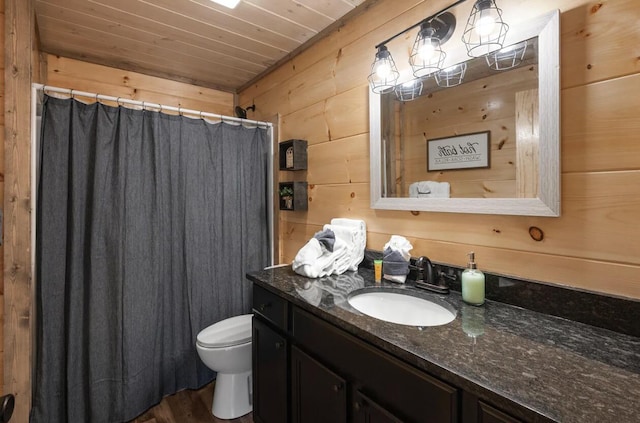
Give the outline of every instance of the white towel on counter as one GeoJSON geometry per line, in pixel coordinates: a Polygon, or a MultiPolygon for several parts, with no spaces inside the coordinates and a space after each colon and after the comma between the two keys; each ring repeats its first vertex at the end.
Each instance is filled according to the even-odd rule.
{"type": "Polygon", "coordinates": [[[357,271],[359,264],[363,261],[366,244],[366,225],[363,220],[344,218],[333,218],[331,221],[331,226],[336,227],[343,227],[348,228],[352,231],[351,239],[353,244],[350,250],[350,256],[351,260],[348,269],[352,271],[357,271]]]}
{"type": "Polygon", "coordinates": [[[425,181],[413,182],[415,183],[410,184],[409,189],[409,196],[412,198],[450,198],[450,184],[447,182],[425,181]]]}
{"type": "Polygon", "coordinates": [[[298,274],[312,278],[317,278],[335,274],[337,260],[348,253],[346,244],[336,236],[336,239],[333,248],[333,252],[329,251],[315,238],[311,238],[298,252],[292,264],[292,269],[298,274]]]}
{"type": "MultiPolygon", "coordinates": [[[[339,275],[349,270],[356,271],[364,258],[364,252],[366,244],[366,226],[364,221],[344,218],[335,218],[328,224],[324,225],[322,232],[330,230],[335,237],[333,251],[329,251],[315,236],[300,249],[293,261],[292,268],[298,274],[312,278],[324,277],[330,275],[339,275]]],[[[319,231],[316,235],[321,234],[319,231]]]]}

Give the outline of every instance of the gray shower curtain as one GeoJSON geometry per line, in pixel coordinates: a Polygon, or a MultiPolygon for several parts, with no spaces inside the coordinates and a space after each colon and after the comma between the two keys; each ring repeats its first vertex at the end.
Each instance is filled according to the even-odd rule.
{"type": "Polygon", "coordinates": [[[131,420],[167,395],[186,388],[197,388],[209,382],[215,375],[200,362],[195,347],[196,334],[203,328],[229,316],[250,312],[250,288],[244,273],[268,266],[269,248],[267,215],[269,142],[266,129],[250,128],[224,123],[213,124],[180,116],[46,97],[43,111],[36,233],[37,300],[36,357],[32,422],[119,422],[131,420]]]}

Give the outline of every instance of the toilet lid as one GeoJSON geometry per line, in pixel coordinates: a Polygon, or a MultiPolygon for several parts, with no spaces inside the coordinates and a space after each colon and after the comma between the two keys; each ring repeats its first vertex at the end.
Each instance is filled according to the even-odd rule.
{"type": "Polygon", "coordinates": [[[212,348],[221,347],[228,347],[250,342],[252,335],[252,314],[247,314],[229,318],[216,323],[202,330],[197,336],[197,342],[200,346],[212,348]]]}

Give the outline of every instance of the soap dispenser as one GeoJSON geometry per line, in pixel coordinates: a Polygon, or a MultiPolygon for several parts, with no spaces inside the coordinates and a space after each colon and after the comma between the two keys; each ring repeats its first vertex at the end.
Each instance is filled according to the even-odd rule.
{"type": "Polygon", "coordinates": [[[462,289],[462,297],[465,302],[469,304],[478,306],[483,304],[485,300],[485,276],[481,271],[477,269],[474,252],[468,253],[469,259],[468,267],[462,273],[461,279],[462,289]]]}

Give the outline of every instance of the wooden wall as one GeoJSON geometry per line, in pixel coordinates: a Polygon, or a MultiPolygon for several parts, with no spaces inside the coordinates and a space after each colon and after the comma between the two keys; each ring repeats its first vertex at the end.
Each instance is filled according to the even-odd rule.
{"type": "MultiPolygon", "coordinates": [[[[46,55],[47,85],[137,100],[225,115],[233,116],[234,94],[142,74],[90,63],[53,55],[46,55]]],[[[83,102],[92,102],[92,99],[79,98],[83,102]]]]}
{"type": "MultiPolygon", "coordinates": [[[[0,339],[4,339],[4,272],[0,272],[0,339]]],[[[0,204],[4,204],[4,177],[5,171],[4,152],[4,148],[0,148],[0,204]]],[[[0,100],[0,145],[4,146],[5,136],[5,102],[0,100]]],[[[0,0],[0,45],[4,46],[5,34],[5,9],[4,0],[0,0]]],[[[0,56],[0,72],[4,76],[0,78],[0,92],[4,98],[5,88],[4,67],[5,59],[4,54],[0,56]]],[[[4,341],[0,345],[0,381],[4,381],[3,364],[4,341]]],[[[0,245],[0,268],[4,269],[4,248],[0,245]]],[[[1,388],[0,395],[4,393],[4,383],[1,388]]],[[[3,238],[3,246],[4,244],[4,235],[0,234],[3,238]]]]}
{"type": "MultiPolygon", "coordinates": [[[[451,3],[444,0],[379,0],[365,12],[240,93],[240,104],[255,101],[258,118],[281,113],[280,139],[303,138],[309,141],[309,169],[301,175],[280,173],[280,180],[307,179],[309,183],[309,210],[305,212],[284,212],[280,214],[281,262],[291,261],[298,249],[333,216],[365,219],[368,226],[368,248],[380,249],[393,233],[404,235],[414,244],[413,256],[426,255],[435,261],[463,266],[467,251],[475,250],[479,267],[488,271],[640,299],[640,233],[637,222],[640,211],[640,116],[638,112],[640,93],[640,26],[640,3],[636,0],[608,0],[597,2],[582,0],[514,0],[501,2],[506,20],[513,24],[556,8],[561,10],[562,217],[555,218],[480,215],[372,210],[369,206],[369,164],[368,89],[366,80],[375,51],[374,45],[451,3]],[[534,241],[529,233],[529,227],[537,227],[545,233],[542,241],[534,241]]],[[[408,49],[413,41],[405,36],[404,41],[408,49]]]]}

